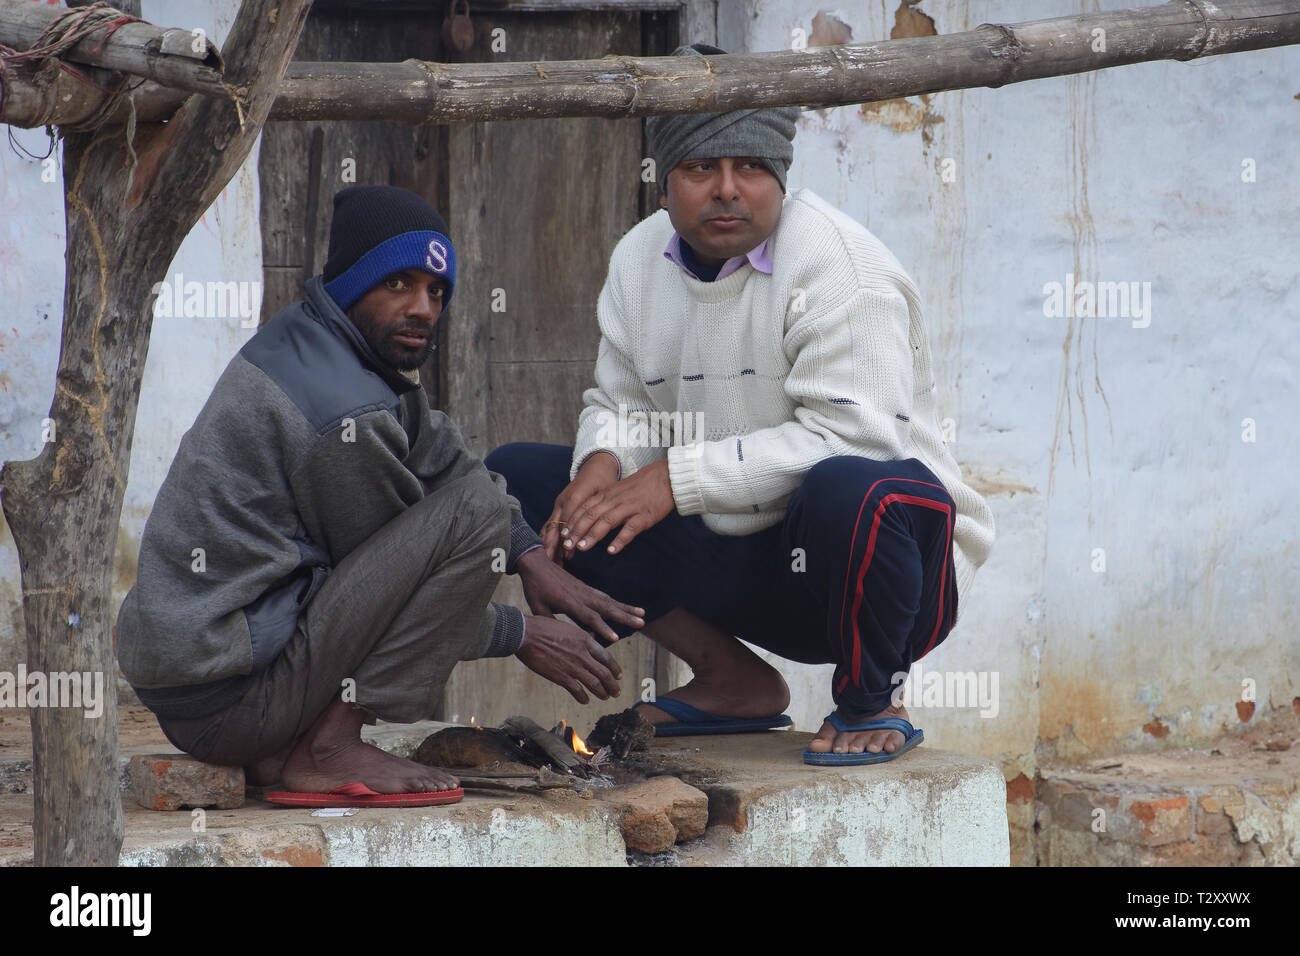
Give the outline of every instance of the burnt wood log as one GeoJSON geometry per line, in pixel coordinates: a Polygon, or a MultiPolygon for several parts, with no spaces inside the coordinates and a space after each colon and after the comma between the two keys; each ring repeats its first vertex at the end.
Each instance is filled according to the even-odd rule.
{"type": "Polygon", "coordinates": [[[586,762],[556,736],[543,728],[530,718],[523,716],[513,716],[502,723],[501,729],[512,735],[516,735],[542,752],[554,765],[568,772],[585,778],[588,774],[586,762]]]}
{"type": "Polygon", "coordinates": [[[462,787],[468,789],[494,791],[525,792],[542,792],[546,790],[574,787],[577,783],[573,775],[556,773],[547,767],[540,767],[531,775],[479,772],[471,774],[455,774],[462,787]]]}
{"type": "Polygon", "coordinates": [[[499,764],[511,764],[531,768],[539,767],[542,762],[519,746],[505,730],[473,727],[449,727],[430,735],[418,747],[411,759],[424,765],[450,769],[487,767],[499,764]]]}
{"type": "Polygon", "coordinates": [[[614,757],[621,760],[626,758],[630,752],[647,750],[655,735],[654,725],[635,708],[629,708],[619,713],[604,716],[599,719],[587,739],[588,748],[598,751],[607,746],[614,757]]]}

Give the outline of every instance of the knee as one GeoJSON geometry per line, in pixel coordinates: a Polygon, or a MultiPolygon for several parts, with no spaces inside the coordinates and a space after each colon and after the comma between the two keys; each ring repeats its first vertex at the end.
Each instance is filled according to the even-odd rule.
{"type": "Polygon", "coordinates": [[[531,523],[539,514],[549,513],[556,498],[569,482],[569,473],[573,452],[573,447],[529,442],[519,442],[501,446],[491,452],[484,460],[485,467],[505,477],[509,493],[519,501],[525,516],[531,523]]]}
{"type": "Polygon", "coordinates": [[[490,452],[483,460],[485,468],[505,476],[509,482],[512,474],[518,473],[520,464],[523,457],[522,450],[527,447],[527,443],[516,442],[499,446],[490,452]]]}
{"type": "Polygon", "coordinates": [[[941,482],[922,462],[915,458],[900,460],[882,461],[860,456],[835,456],[820,461],[809,470],[799,490],[813,501],[825,501],[847,495],[859,501],[866,495],[883,495],[891,488],[896,490],[899,483],[917,483],[936,486],[933,490],[936,495],[946,495],[941,482]]]}
{"type": "Polygon", "coordinates": [[[820,461],[811,468],[805,476],[802,486],[808,494],[819,497],[847,486],[856,488],[884,474],[883,466],[891,463],[878,462],[868,458],[856,456],[833,456],[820,461]]]}
{"type": "Polygon", "coordinates": [[[517,486],[524,491],[540,484],[551,484],[558,480],[567,483],[573,451],[573,447],[531,442],[516,442],[497,447],[484,458],[484,464],[488,469],[505,477],[513,495],[517,486]]]}
{"type": "Polygon", "coordinates": [[[468,527],[475,528],[495,529],[502,525],[508,529],[510,508],[505,494],[497,483],[485,471],[477,470],[448,483],[437,494],[452,496],[453,501],[449,502],[458,516],[464,519],[468,527]]]}
{"type": "Polygon", "coordinates": [[[869,488],[884,474],[880,467],[883,463],[856,456],[834,456],[818,462],[805,475],[798,492],[804,503],[814,514],[836,515],[850,503],[858,504],[869,488]]]}

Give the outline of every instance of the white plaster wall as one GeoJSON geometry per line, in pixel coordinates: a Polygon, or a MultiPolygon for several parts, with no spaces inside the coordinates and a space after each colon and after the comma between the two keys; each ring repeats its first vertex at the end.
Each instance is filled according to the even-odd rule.
{"type": "MultiPolygon", "coordinates": [[[[789,187],[810,187],[869,226],[902,261],[922,290],[938,379],[940,415],[955,422],[953,451],[970,483],[986,494],[997,523],[998,539],[949,641],[920,664],[926,671],[999,671],[998,716],[982,719],[976,709],[912,709],[932,744],[1000,759],[1007,774],[1033,773],[1034,756],[1188,744],[1243,725],[1236,707],[1251,679],[1258,700],[1252,721],[1300,695],[1297,525],[1291,507],[1295,485],[1300,355],[1300,162],[1299,49],[1290,47],[1182,63],[1158,62],[1001,88],[944,93],[865,113],[854,106],[803,115],[789,187]],[[1150,326],[1124,318],[1047,318],[1042,287],[1069,274],[1092,280],[1151,282],[1150,326]],[[1256,442],[1242,442],[1245,418],[1256,421],[1256,442]],[[1257,182],[1242,182],[1246,158],[1255,161],[1257,182]],[[1105,549],[1105,572],[1093,571],[1094,549],[1105,549]],[[955,161],[955,180],[940,179],[945,158],[955,161]]],[[[738,0],[717,16],[718,43],[730,52],[780,50],[823,10],[852,27],[852,43],[888,38],[900,3],[821,5],[800,0],[738,0]]],[[[924,0],[917,9],[934,18],[939,33],[1134,5],[1129,2],[924,0]]],[[[816,729],[830,708],[828,670],[784,663],[799,729],[816,729]]]]}
{"type": "MultiPolygon", "coordinates": [[[[999,537],[949,641],[921,664],[926,670],[998,672],[998,715],[983,719],[974,708],[913,709],[933,745],[999,758],[1006,773],[1033,772],[1036,751],[1070,754],[1190,743],[1238,726],[1243,679],[1255,681],[1256,719],[1298,696],[1297,535],[1289,505],[1296,467],[1300,293],[1296,283],[1300,48],[1284,48],[1183,63],[1155,63],[987,90],[946,93],[864,113],[854,107],[804,114],[789,185],[810,187],[867,224],[909,269],[924,295],[943,416],[955,423],[954,452],[970,482],[988,495],[999,537]],[[1153,308],[1149,328],[1134,328],[1130,319],[1045,318],[1043,286],[1068,274],[1097,281],[1151,282],[1153,308]],[[1241,181],[1244,158],[1255,159],[1257,182],[1241,181]],[[1256,442],[1241,441],[1245,417],[1256,422],[1256,442]],[[1106,572],[1091,570],[1097,548],[1105,549],[1106,572]],[[946,184],[939,173],[950,157],[957,176],[946,184]]],[[[38,165],[0,149],[0,281],[8,307],[0,332],[0,460],[33,456],[52,392],[63,282],[61,192],[40,180],[38,165]]],[[[134,543],[177,445],[225,364],[250,333],[229,320],[157,319],[144,380],[118,564],[134,570],[134,543]]],[[[690,19],[730,52],[779,49],[823,10],[850,25],[854,42],[886,38],[898,2],[823,6],[798,0],[723,0],[715,14],[690,19]]],[[[254,156],[187,240],[172,268],[190,279],[260,280],[254,156]]],[[[1130,2],[922,0],[941,33],[1097,9],[1121,9],[1130,2]]],[[[20,634],[16,556],[6,538],[0,541],[0,669],[10,669],[20,634]]],[[[830,708],[827,669],[782,664],[796,697],[791,710],[801,728],[815,729],[830,708]]],[[[238,5],[232,0],[145,3],[145,15],[170,23],[204,25],[220,42],[238,5]]]]}
{"type": "MultiPolygon", "coordinates": [[[[0,289],[7,307],[0,328],[0,461],[30,459],[41,452],[42,421],[49,413],[58,363],[63,302],[65,230],[61,165],[55,164],[58,182],[42,182],[42,164],[17,154],[0,142],[0,289]]],[[[228,361],[256,330],[242,328],[238,318],[159,318],[154,321],[143,379],[115,567],[114,612],[134,580],[136,556],[144,523],[181,438],[194,420],[228,361]]],[[[186,281],[262,281],[256,172],[258,150],[256,144],[244,166],[183,242],[166,276],[169,281],[179,271],[186,281]]],[[[11,670],[25,657],[17,554],[6,524],[0,518],[0,671],[11,670]]],[[[143,0],[142,17],[160,24],[204,29],[219,46],[223,42],[240,4],[234,0],[143,0]]],[[[44,131],[14,130],[12,135],[38,156],[49,150],[44,131]]]]}

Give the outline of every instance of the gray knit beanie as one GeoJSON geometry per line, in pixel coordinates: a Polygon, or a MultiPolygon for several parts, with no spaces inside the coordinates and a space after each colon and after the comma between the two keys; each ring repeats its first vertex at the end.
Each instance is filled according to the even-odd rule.
{"type": "MultiPolygon", "coordinates": [[[[646,129],[656,166],[657,179],[663,190],[669,172],[684,160],[729,157],[755,157],[778,179],[784,193],[788,170],[793,158],[792,142],[796,131],[796,120],[802,111],[797,107],[780,108],[744,109],[719,113],[654,116],[647,120],[646,129]]],[[[725,54],[724,50],[703,44],[676,48],[674,56],[692,55],[697,56],[725,54]]]]}

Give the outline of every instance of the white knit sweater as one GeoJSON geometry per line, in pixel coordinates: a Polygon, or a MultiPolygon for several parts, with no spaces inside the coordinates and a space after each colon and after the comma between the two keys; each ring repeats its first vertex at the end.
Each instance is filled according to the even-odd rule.
{"type": "Polygon", "coordinates": [[[615,248],[597,310],[602,335],[596,367],[597,386],[584,392],[571,476],[594,451],[609,450],[619,459],[623,478],[667,455],[674,499],[681,515],[700,514],[710,530],[727,535],[749,535],[781,521],[790,497],[814,463],[834,455],[856,455],[884,461],[917,458],[938,477],[956,503],[954,553],[960,613],[976,571],[988,555],[995,535],[991,511],[981,496],[962,481],[961,470],[940,437],[928,339],[916,287],[892,253],[866,229],[805,188],[788,196],[768,247],[774,274],[767,276],[747,264],[718,282],[699,281],[663,256],[674,229],[665,210],[655,213],[628,232],[615,248]],[[638,429],[637,415],[667,424],[665,413],[679,413],[697,434],[660,434],[658,447],[648,446],[658,428],[638,429]],[[631,423],[615,428],[621,408],[631,423]]]}

